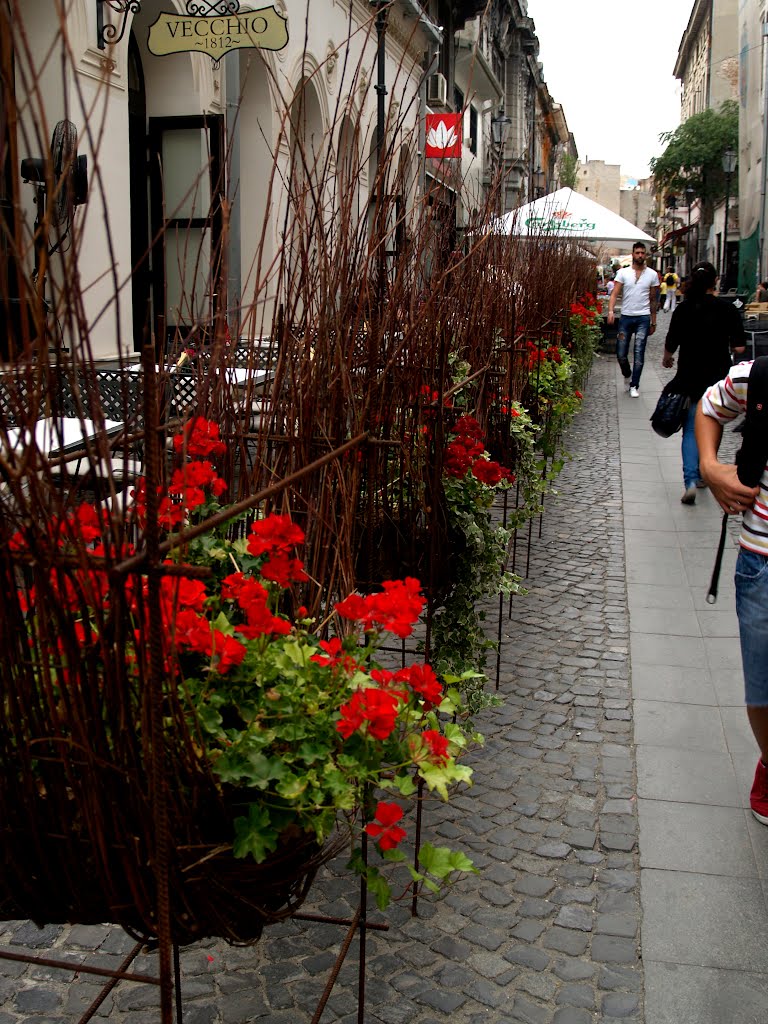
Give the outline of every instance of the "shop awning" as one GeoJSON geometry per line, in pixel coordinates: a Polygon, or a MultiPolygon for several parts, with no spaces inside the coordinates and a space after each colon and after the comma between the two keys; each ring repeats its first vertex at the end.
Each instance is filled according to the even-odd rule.
{"type": "Polygon", "coordinates": [[[661,248],[671,241],[677,241],[682,238],[683,235],[687,234],[689,230],[689,226],[683,226],[683,227],[675,229],[669,231],[663,236],[659,244],[661,248]]]}

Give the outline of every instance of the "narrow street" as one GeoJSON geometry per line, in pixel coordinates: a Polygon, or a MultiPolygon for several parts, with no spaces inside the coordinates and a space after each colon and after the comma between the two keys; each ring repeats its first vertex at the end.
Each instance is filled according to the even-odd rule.
{"type": "MultiPolygon", "coordinates": [[[[422,899],[415,919],[407,903],[387,912],[390,930],[369,935],[366,1020],[386,1024],[501,1024],[616,1024],[764,1024],[768,994],[768,832],[747,810],[756,753],[744,712],[732,578],[736,552],[735,523],[730,531],[717,605],[705,601],[720,528],[720,512],[707,490],[699,491],[695,506],[684,507],[679,435],[663,441],[647,422],[668,371],[659,368],[663,335],[669,316],[660,315],[660,333],[650,341],[638,400],[626,394],[613,356],[596,358],[583,407],[565,443],[570,457],[546,506],[541,532],[534,522],[526,595],[504,606],[500,689],[505,704],[485,711],[478,724],[487,744],[471,756],[476,783],[448,807],[430,801],[425,816],[426,838],[469,851],[481,873],[464,879],[441,900],[422,899]]],[[[345,932],[336,925],[291,921],[268,928],[260,944],[249,949],[208,942],[182,952],[186,1024],[244,1024],[253,1021],[309,1023],[345,932]]],[[[99,992],[95,978],[0,960],[0,1024],[61,1024],[78,1019],[99,992]]],[[[2,923],[0,946],[115,967],[133,941],[115,928],[2,923]]],[[[105,1000],[95,1017],[120,1024],[157,1022],[157,989],[123,981],[105,1000]]],[[[357,898],[351,877],[327,872],[316,882],[307,911],[347,918],[357,898]]],[[[354,944],[321,1021],[357,1021],[357,964],[354,944]]],[[[517,545],[516,571],[525,574],[527,530],[517,545]]],[[[142,954],[132,969],[152,973],[155,957],[142,954]]],[[[488,630],[495,636],[498,602],[488,604],[488,630]]]]}

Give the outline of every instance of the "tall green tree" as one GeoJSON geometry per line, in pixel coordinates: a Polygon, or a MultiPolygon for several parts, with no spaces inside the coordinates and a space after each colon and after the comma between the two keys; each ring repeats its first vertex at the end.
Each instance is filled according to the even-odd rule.
{"type": "MultiPolygon", "coordinates": [[[[671,132],[663,133],[659,138],[666,146],[662,155],[651,160],[650,167],[658,191],[665,197],[671,194],[681,196],[687,188],[693,188],[701,204],[699,247],[700,255],[713,220],[715,204],[724,197],[726,189],[726,176],[721,166],[724,151],[729,148],[738,153],[738,105],[734,100],[724,101],[717,110],[710,108],[693,115],[671,132]]],[[[734,173],[732,183],[739,181],[734,173]]]]}
{"type": "Polygon", "coordinates": [[[558,175],[559,179],[560,187],[568,187],[575,190],[577,183],[577,171],[578,161],[576,157],[567,153],[563,153],[560,158],[558,175]]]}

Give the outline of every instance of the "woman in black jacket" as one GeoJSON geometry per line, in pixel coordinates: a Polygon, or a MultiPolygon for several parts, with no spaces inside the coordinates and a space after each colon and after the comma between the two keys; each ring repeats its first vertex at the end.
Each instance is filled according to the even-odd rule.
{"type": "Polygon", "coordinates": [[[710,385],[725,377],[731,365],[731,353],[742,355],[745,350],[745,335],[740,315],[734,305],[716,297],[715,290],[718,274],[712,263],[702,262],[694,266],[686,288],[684,300],[675,310],[671,318],[665,342],[662,365],[668,368],[674,365],[673,353],[679,348],[679,366],[675,378],[676,390],[689,396],[691,403],[687,418],[683,425],[682,448],[683,473],[685,490],[680,502],[687,505],[695,504],[696,488],[704,485],[699,476],[699,460],[694,431],[695,412],[699,400],[710,385]]]}

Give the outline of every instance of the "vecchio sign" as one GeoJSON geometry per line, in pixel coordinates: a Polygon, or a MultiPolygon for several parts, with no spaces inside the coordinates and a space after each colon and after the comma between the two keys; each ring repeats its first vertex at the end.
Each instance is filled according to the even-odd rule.
{"type": "Polygon", "coordinates": [[[155,55],[161,56],[184,52],[201,52],[217,60],[234,49],[254,47],[280,51],[288,42],[287,20],[272,6],[253,10],[242,10],[235,14],[216,16],[181,16],[174,14],[162,13],[149,29],[148,50],[155,55]]]}

